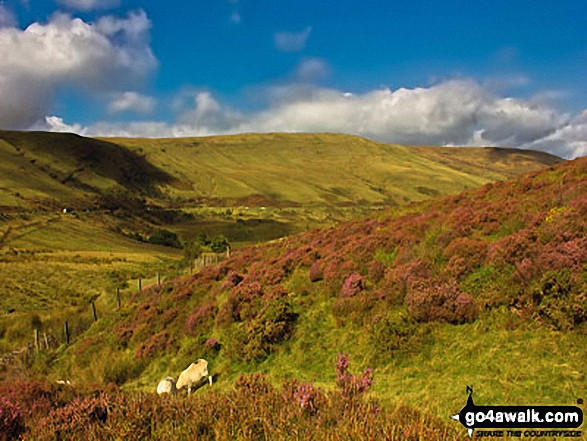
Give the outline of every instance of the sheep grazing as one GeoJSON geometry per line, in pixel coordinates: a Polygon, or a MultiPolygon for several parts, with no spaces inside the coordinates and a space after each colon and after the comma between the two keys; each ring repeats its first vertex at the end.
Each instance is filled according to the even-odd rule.
{"type": "Polygon", "coordinates": [[[203,359],[199,359],[194,363],[193,363],[185,370],[181,373],[178,379],[176,386],[178,390],[179,390],[186,386],[187,386],[188,394],[189,396],[191,392],[191,388],[195,386],[200,383],[202,379],[207,377],[211,386],[212,384],[212,377],[208,371],[208,362],[203,359]]]}
{"type": "Polygon", "coordinates": [[[157,392],[159,395],[168,394],[173,395],[177,395],[178,391],[176,387],[176,383],[173,377],[167,377],[160,381],[157,387],[157,392]]]}

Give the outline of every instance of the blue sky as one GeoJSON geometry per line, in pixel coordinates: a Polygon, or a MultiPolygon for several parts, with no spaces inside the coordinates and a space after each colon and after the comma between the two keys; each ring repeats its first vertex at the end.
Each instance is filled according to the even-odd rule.
{"type": "Polygon", "coordinates": [[[356,134],[377,140],[409,144],[466,145],[497,145],[538,149],[569,157],[587,155],[587,2],[580,0],[557,2],[541,0],[350,1],[266,0],[180,0],[171,2],[122,0],[7,0],[0,3],[0,128],[70,131],[92,136],[190,136],[247,132],[339,132],[356,134]]]}

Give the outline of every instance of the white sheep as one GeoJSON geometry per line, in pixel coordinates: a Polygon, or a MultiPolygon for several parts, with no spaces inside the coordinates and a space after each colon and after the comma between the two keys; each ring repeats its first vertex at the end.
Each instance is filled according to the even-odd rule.
{"type": "Polygon", "coordinates": [[[177,395],[178,391],[176,387],[176,383],[173,377],[167,377],[162,380],[159,383],[157,387],[157,392],[159,395],[168,394],[173,395],[177,395]]]}
{"type": "Polygon", "coordinates": [[[190,396],[191,388],[196,385],[204,378],[208,377],[210,385],[212,385],[212,377],[208,371],[208,362],[203,359],[199,359],[194,363],[193,363],[186,369],[181,373],[178,379],[176,386],[178,390],[182,389],[186,385],[188,390],[188,394],[190,396]]]}

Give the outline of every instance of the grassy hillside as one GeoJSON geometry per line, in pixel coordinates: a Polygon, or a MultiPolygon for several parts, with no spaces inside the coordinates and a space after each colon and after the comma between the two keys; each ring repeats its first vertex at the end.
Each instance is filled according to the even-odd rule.
{"type": "Polygon", "coordinates": [[[371,394],[384,402],[410,404],[443,417],[462,407],[464,385],[475,385],[477,402],[517,404],[571,404],[587,390],[584,368],[587,344],[585,329],[587,318],[587,159],[583,158],[504,183],[488,184],[479,189],[390,211],[374,219],[345,223],[336,228],[318,230],[262,246],[240,250],[222,264],[135,295],[122,311],[104,315],[73,347],[60,347],[54,367],[60,375],[83,381],[114,381],[129,388],[152,390],[160,377],[177,374],[195,358],[207,357],[218,377],[218,389],[226,389],[243,372],[262,371],[278,382],[292,375],[331,390],[336,378],[331,368],[339,353],[350,353],[356,369],[373,368],[376,381],[371,394]]]}
{"type": "Polygon", "coordinates": [[[377,143],[353,136],[324,134],[278,134],[256,135],[252,134],[223,137],[177,139],[92,139],[70,134],[0,131],[0,206],[25,208],[36,207],[40,202],[88,206],[105,192],[122,189],[160,203],[178,203],[196,206],[243,206],[258,207],[312,205],[337,206],[375,204],[394,205],[475,187],[559,162],[559,158],[542,153],[490,148],[485,149],[415,148],[377,143]]]}
{"type": "Polygon", "coordinates": [[[333,134],[246,134],[242,135],[179,139],[112,139],[108,141],[127,147],[179,180],[182,184],[168,189],[168,196],[185,200],[197,196],[208,205],[243,206],[268,206],[325,205],[329,206],[377,204],[389,206],[427,198],[431,196],[454,193],[466,188],[476,188],[486,183],[507,178],[559,162],[558,158],[542,153],[490,148],[461,149],[421,147],[416,148],[378,143],[354,136],[333,134]]]}

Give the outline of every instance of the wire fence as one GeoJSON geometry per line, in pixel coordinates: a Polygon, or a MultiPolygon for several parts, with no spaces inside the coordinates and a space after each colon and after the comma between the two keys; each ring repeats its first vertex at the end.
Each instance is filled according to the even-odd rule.
{"type": "MultiPolygon", "coordinates": [[[[76,337],[83,335],[94,323],[98,322],[105,310],[110,313],[112,309],[106,310],[108,304],[113,302],[104,302],[99,309],[94,299],[88,306],[88,314],[76,318],[74,327],[70,319],[64,319],[62,330],[34,329],[31,341],[21,348],[0,355],[0,368],[17,367],[24,365],[28,365],[43,352],[50,352],[56,350],[63,344],[70,345],[76,337]]],[[[178,265],[174,271],[166,272],[159,271],[152,277],[127,280],[122,285],[116,287],[115,298],[116,311],[120,311],[123,306],[125,297],[132,296],[154,286],[160,286],[179,277],[193,274],[209,266],[216,265],[226,258],[230,257],[230,249],[223,253],[203,253],[184,267],[178,265]]]]}

